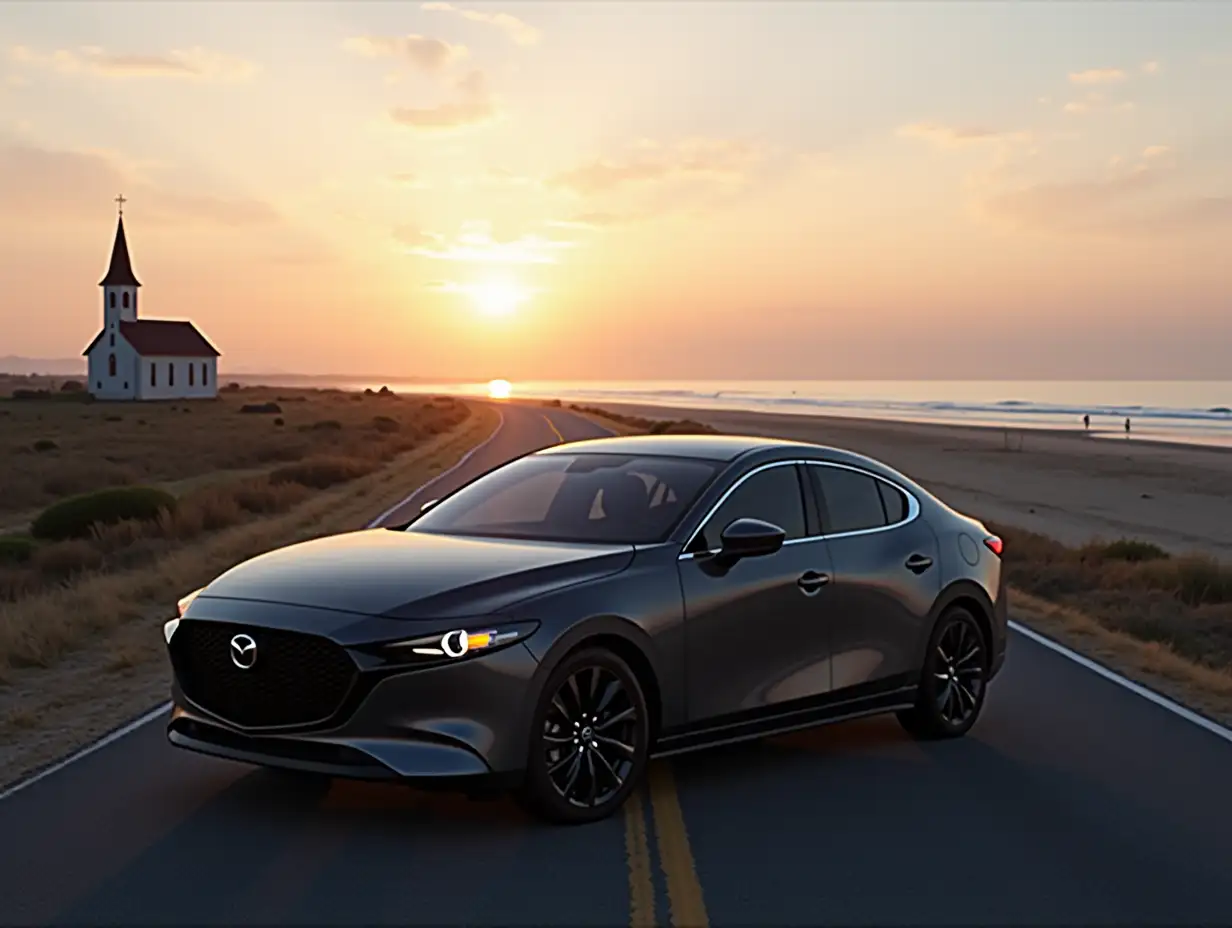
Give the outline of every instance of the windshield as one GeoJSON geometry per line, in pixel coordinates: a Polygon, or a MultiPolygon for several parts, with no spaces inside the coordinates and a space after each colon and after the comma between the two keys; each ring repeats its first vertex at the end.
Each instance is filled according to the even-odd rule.
{"type": "Polygon", "coordinates": [[[552,541],[607,543],[650,543],[664,540],[717,470],[715,462],[670,457],[593,454],[534,455],[518,459],[474,481],[420,516],[407,530],[417,532],[552,541]]]}

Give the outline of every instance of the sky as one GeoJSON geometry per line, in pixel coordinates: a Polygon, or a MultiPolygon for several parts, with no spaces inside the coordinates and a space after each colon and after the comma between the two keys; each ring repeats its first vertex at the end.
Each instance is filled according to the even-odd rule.
{"type": "Polygon", "coordinates": [[[0,356],[76,357],[102,325],[101,290],[120,194],[145,317],[190,318],[222,353],[219,370],[477,379],[1229,378],[1232,353],[1232,3],[770,2],[290,2],[6,2],[0,33],[0,356]]]}

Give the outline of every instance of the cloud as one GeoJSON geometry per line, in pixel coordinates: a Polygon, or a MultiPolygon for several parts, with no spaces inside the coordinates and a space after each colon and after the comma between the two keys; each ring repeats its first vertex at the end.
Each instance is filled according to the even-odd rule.
{"type": "Polygon", "coordinates": [[[421,9],[426,11],[447,12],[460,16],[470,21],[492,25],[505,31],[514,42],[520,45],[532,45],[538,42],[541,35],[540,31],[514,16],[504,13],[495,13],[463,8],[448,2],[429,2],[422,4],[421,9]]]}
{"type": "Polygon", "coordinates": [[[1174,153],[1168,146],[1152,146],[1144,150],[1142,161],[1122,170],[1120,159],[1113,160],[1113,171],[1102,179],[1028,185],[988,197],[982,205],[982,212],[988,217],[1021,228],[1050,232],[1127,236],[1174,236],[1232,225],[1232,195],[1168,197],[1167,184],[1174,176],[1175,164],[1165,156],[1174,153]]]}
{"type": "Polygon", "coordinates": [[[474,220],[463,224],[457,235],[450,237],[434,232],[405,227],[395,230],[395,240],[404,247],[407,254],[437,260],[483,263],[543,264],[557,263],[557,252],[576,246],[573,242],[557,241],[533,235],[525,235],[502,239],[493,235],[492,224],[485,220],[474,220]]]}
{"type": "Polygon", "coordinates": [[[413,34],[392,37],[366,36],[348,38],[343,44],[345,49],[361,56],[373,58],[393,58],[428,72],[439,72],[469,55],[468,49],[461,45],[454,45],[439,39],[413,34]]]}
{"type": "Polygon", "coordinates": [[[1161,65],[1159,61],[1152,60],[1143,63],[1141,69],[1144,73],[1153,75],[1159,73],[1161,69],[1161,65]]]}
{"type": "Polygon", "coordinates": [[[112,78],[173,78],[215,81],[243,81],[252,77],[257,70],[255,65],[231,56],[197,47],[184,50],[173,50],[165,54],[120,54],[108,53],[98,46],[84,46],[74,50],[64,49],[43,53],[24,46],[14,46],[9,55],[14,62],[25,65],[49,68],[65,74],[87,73],[112,78]]]}
{"type": "Polygon", "coordinates": [[[390,111],[390,117],[397,124],[420,131],[445,131],[482,124],[495,120],[498,114],[495,102],[487,89],[485,77],[481,71],[474,70],[458,81],[455,87],[461,99],[424,108],[399,107],[390,111]]]}
{"type": "Polygon", "coordinates": [[[1068,76],[1070,82],[1077,85],[1099,85],[1120,83],[1126,80],[1128,76],[1124,70],[1117,68],[1097,68],[1076,72],[1071,72],[1068,76]]]}
{"type": "Polygon", "coordinates": [[[955,127],[931,122],[921,122],[902,126],[897,130],[897,134],[903,137],[924,140],[941,147],[957,147],[969,145],[1002,142],[1025,142],[1031,139],[1030,133],[1022,131],[1009,131],[980,126],[955,127]]]}
{"type": "Polygon", "coordinates": [[[596,211],[581,213],[566,219],[554,219],[546,220],[544,224],[553,227],[586,230],[593,230],[611,227],[636,221],[636,217],[631,215],[620,215],[612,213],[596,211]]]}
{"type": "Polygon", "coordinates": [[[123,190],[130,201],[128,208],[145,222],[160,224],[198,223],[233,227],[278,222],[279,214],[265,201],[242,197],[222,197],[175,191],[144,181],[122,167],[116,158],[100,152],[45,149],[25,144],[0,144],[0,200],[5,206],[6,219],[30,222],[96,221],[114,210],[114,197],[123,190]]]}
{"type": "Polygon", "coordinates": [[[650,141],[639,142],[623,157],[616,159],[597,159],[557,174],[547,181],[550,186],[582,195],[591,195],[605,193],[630,185],[682,179],[700,178],[712,181],[741,182],[763,154],[757,147],[741,141],[703,138],[689,140],[668,146],[650,141]]]}
{"type": "Polygon", "coordinates": [[[1062,108],[1065,113],[1071,115],[1083,115],[1098,111],[1107,110],[1119,112],[1128,112],[1136,109],[1136,104],[1132,101],[1111,101],[1101,92],[1089,92],[1081,99],[1068,102],[1062,108]]]}

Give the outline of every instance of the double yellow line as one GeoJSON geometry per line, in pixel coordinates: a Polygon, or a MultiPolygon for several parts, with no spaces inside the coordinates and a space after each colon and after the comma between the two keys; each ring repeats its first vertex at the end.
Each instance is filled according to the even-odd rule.
{"type": "MultiPolygon", "coordinates": [[[[707,928],[708,917],[670,762],[658,761],[650,765],[647,790],[660,867],[666,886],[669,910],[668,924],[676,928],[707,928]]],[[[640,789],[630,796],[625,806],[626,845],[629,879],[631,928],[647,928],[664,923],[657,920],[654,884],[647,824],[647,804],[640,789]]]]}

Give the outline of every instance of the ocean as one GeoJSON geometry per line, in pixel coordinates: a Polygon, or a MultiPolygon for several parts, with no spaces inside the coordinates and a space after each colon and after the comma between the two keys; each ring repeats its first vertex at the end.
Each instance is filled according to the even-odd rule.
{"type": "MultiPolygon", "coordinates": [[[[1132,437],[1197,444],[1232,446],[1232,381],[797,381],[528,381],[511,383],[511,396],[600,405],[613,402],[801,414],[810,414],[1010,428],[1082,429],[1082,415],[1091,416],[1091,432],[1097,437],[1124,438],[1124,419],[1131,419],[1132,437]]],[[[388,383],[391,390],[403,391],[487,396],[491,389],[489,383],[388,383]]],[[[379,388],[380,383],[346,383],[346,389],[379,388]]]]}

